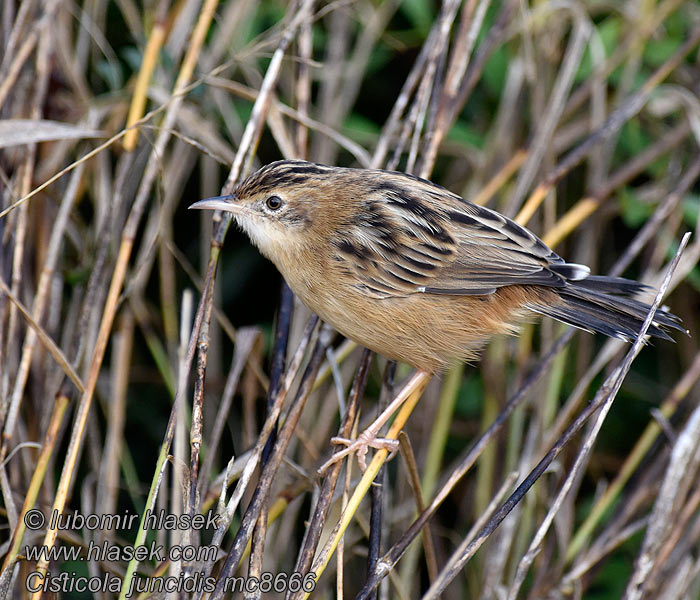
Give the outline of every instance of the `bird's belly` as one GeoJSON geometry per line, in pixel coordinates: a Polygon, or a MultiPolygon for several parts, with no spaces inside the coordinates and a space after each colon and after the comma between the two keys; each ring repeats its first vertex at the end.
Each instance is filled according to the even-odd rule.
{"type": "Polygon", "coordinates": [[[440,296],[421,293],[383,299],[371,298],[355,288],[331,291],[325,286],[298,285],[288,280],[291,288],[310,309],[348,338],[388,358],[402,361],[429,372],[441,371],[455,361],[473,359],[483,344],[492,334],[511,330],[507,323],[518,313],[519,301],[512,293],[500,291],[489,296],[440,296]]]}

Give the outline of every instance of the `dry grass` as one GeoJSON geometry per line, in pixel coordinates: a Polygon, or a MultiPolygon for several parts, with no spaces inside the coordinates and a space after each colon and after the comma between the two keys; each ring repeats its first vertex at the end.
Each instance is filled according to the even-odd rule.
{"type": "MultiPolygon", "coordinates": [[[[0,551],[0,598],[25,598],[31,572],[112,579],[122,591],[66,592],[63,598],[125,598],[130,586],[208,577],[216,589],[178,597],[221,598],[226,577],[272,575],[279,585],[313,571],[317,598],[692,598],[700,594],[700,389],[698,236],[679,252],[684,232],[698,228],[700,157],[700,9],[692,0],[607,4],[473,0],[357,2],[159,2],[20,0],[0,6],[0,427],[0,551]],[[185,207],[199,198],[224,193],[256,166],[282,157],[407,170],[518,218],[570,260],[590,264],[595,271],[633,276],[659,288],[695,336],[641,348],[565,330],[550,322],[525,327],[520,338],[494,339],[478,365],[456,367],[438,381],[408,380],[411,372],[338,339],[296,302],[284,285],[277,301],[272,273],[219,214],[196,223],[185,207]],[[347,459],[318,476],[316,468],[331,455],[330,437],[353,435],[399,392],[411,397],[385,433],[400,440],[400,457],[386,464],[387,450],[375,452],[364,475],[347,459]],[[87,549],[91,543],[119,549],[137,545],[215,549],[201,560],[45,560],[25,556],[34,547],[87,549]],[[130,527],[34,527],[37,508],[47,515],[139,515],[130,527]],[[174,515],[219,514],[217,524],[205,530],[140,527],[148,509],[174,515]]],[[[282,597],[283,593],[251,591],[245,597],[282,597]]]]}

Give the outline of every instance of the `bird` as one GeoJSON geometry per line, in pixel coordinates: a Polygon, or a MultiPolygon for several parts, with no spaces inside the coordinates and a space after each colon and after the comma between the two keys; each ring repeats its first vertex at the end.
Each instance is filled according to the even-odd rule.
{"type": "MultiPolygon", "coordinates": [[[[517,332],[519,325],[540,314],[581,329],[628,341],[636,339],[650,307],[633,296],[649,288],[645,284],[624,278],[592,275],[588,266],[565,261],[529,230],[496,211],[476,204],[430,181],[402,172],[329,166],[300,160],[282,160],[266,165],[242,181],[231,194],[198,201],[189,208],[228,211],[262,254],[274,263],[293,292],[312,311],[346,337],[390,359],[404,362],[432,376],[461,361],[475,361],[484,345],[496,334],[517,332]]],[[[658,310],[647,334],[669,340],[669,330],[685,331],[676,315],[658,310]]]]}

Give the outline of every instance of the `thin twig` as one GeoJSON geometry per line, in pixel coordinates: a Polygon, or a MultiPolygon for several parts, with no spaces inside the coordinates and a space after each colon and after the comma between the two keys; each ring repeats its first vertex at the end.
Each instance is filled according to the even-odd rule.
{"type": "MultiPolygon", "coordinates": [[[[444,569],[441,578],[430,587],[424,598],[436,598],[458,574],[467,562],[518,503],[570,440],[591,416],[600,410],[599,417],[576,462],[583,463],[587,457],[596,435],[634,360],[644,344],[644,338],[652,322],[657,309],[668,287],[683,250],[689,241],[689,232],[684,237],[678,250],[666,273],[664,281],[658,292],[634,343],[619,366],[611,373],[597,393],[594,399],[563,434],[549,451],[475,537],[455,552],[444,569]]],[[[531,547],[531,554],[539,545],[539,539],[545,532],[552,520],[558,506],[565,496],[578,470],[574,468],[562,488],[558,499],[549,513],[531,547]]]]}

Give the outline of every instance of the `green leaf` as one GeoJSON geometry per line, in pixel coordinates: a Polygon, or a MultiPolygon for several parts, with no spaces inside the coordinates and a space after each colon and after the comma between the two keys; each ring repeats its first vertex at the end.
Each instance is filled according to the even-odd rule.
{"type": "Polygon", "coordinates": [[[456,121],[447,134],[447,139],[451,141],[459,143],[463,145],[473,147],[482,150],[484,146],[484,135],[480,132],[476,130],[464,121],[456,121]]]}
{"type": "Polygon", "coordinates": [[[412,26],[423,34],[427,34],[434,20],[435,15],[432,9],[433,4],[424,0],[404,0],[401,4],[400,10],[412,26]]]}
{"type": "Polygon", "coordinates": [[[669,39],[683,40],[686,39],[689,32],[692,28],[692,20],[688,19],[685,11],[679,10],[669,15],[664,22],[663,25],[665,32],[665,36],[669,39]]]}
{"type": "Polygon", "coordinates": [[[665,37],[657,40],[651,39],[645,44],[643,56],[646,63],[653,67],[659,67],[670,58],[682,43],[682,39],[672,39],[665,37]]]}
{"type": "Polygon", "coordinates": [[[393,57],[392,50],[388,47],[386,45],[378,44],[370,55],[366,71],[367,75],[372,75],[377,73],[382,68],[389,63],[393,57]]]}
{"type": "Polygon", "coordinates": [[[109,90],[111,91],[122,90],[124,83],[124,79],[122,69],[120,64],[116,62],[110,62],[106,60],[100,60],[95,67],[96,72],[97,72],[107,85],[109,90]]]}
{"type": "Polygon", "coordinates": [[[621,131],[619,141],[619,146],[625,156],[624,160],[628,160],[628,156],[637,156],[646,148],[650,141],[647,135],[642,129],[638,120],[631,120],[624,125],[621,131]]]}
{"type": "Polygon", "coordinates": [[[491,56],[486,63],[483,75],[483,80],[489,93],[496,97],[500,97],[505,84],[509,60],[509,56],[505,47],[499,47],[491,56]]]}
{"type": "Polygon", "coordinates": [[[467,377],[460,388],[455,409],[455,413],[461,416],[470,417],[479,417],[482,407],[482,399],[484,395],[482,380],[478,377],[467,377]]]}
{"type": "Polygon", "coordinates": [[[626,583],[629,577],[631,561],[629,554],[621,552],[610,557],[601,567],[586,593],[586,598],[590,600],[610,600],[614,598],[621,598],[624,594],[626,583]]]}
{"type": "MultiPolygon", "coordinates": [[[[696,264],[687,275],[685,281],[695,288],[700,293],[700,269],[696,264]]],[[[669,246],[667,253],[667,256],[669,260],[673,259],[679,248],[679,244],[677,241],[673,241],[669,246]]],[[[697,218],[697,206],[696,208],[695,218],[697,218]]],[[[684,204],[684,216],[685,214],[685,202],[684,204]]]]}
{"type": "MultiPolygon", "coordinates": [[[[617,17],[611,17],[598,25],[595,29],[598,37],[603,45],[606,57],[610,56],[612,52],[618,44],[620,32],[620,19],[617,17]]],[[[590,77],[593,71],[593,61],[590,46],[592,42],[589,42],[578,69],[575,80],[578,84],[590,77]]]]}
{"type": "Polygon", "coordinates": [[[346,132],[352,139],[363,140],[372,139],[380,133],[381,129],[377,123],[367,118],[356,113],[353,113],[346,118],[344,125],[346,132]]]}
{"type": "Polygon", "coordinates": [[[698,219],[698,214],[700,210],[700,195],[691,194],[687,194],[683,200],[682,206],[684,221],[689,227],[694,229],[697,227],[698,219]]]}
{"type": "Polygon", "coordinates": [[[626,187],[621,190],[620,202],[622,219],[629,228],[637,228],[643,224],[653,212],[654,207],[639,200],[637,195],[633,189],[626,187]]]}

